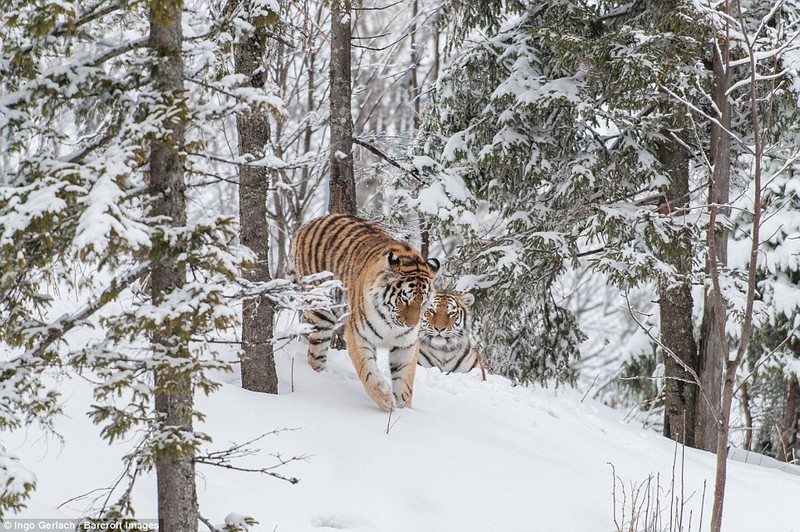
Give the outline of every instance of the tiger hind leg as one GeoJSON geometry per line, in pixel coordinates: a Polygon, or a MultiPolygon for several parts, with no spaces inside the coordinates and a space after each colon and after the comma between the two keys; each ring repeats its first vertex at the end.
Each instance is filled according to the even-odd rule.
{"type": "Polygon", "coordinates": [[[348,319],[345,328],[345,337],[348,353],[365,390],[380,408],[386,411],[391,411],[393,407],[393,396],[389,386],[381,374],[377,364],[377,359],[375,347],[371,345],[357,332],[354,319],[348,319]]]}
{"type": "Polygon", "coordinates": [[[398,407],[412,407],[413,387],[415,377],[416,367],[419,360],[419,343],[417,342],[407,346],[396,346],[390,349],[389,354],[389,362],[392,380],[392,385],[394,400],[398,407]]]}
{"type": "Polygon", "coordinates": [[[308,337],[309,344],[308,355],[308,363],[315,371],[320,372],[325,370],[327,362],[327,354],[333,333],[337,324],[336,316],[331,312],[327,310],[315,310],[304,312],[304,319],[314,327],[308,337]]]}

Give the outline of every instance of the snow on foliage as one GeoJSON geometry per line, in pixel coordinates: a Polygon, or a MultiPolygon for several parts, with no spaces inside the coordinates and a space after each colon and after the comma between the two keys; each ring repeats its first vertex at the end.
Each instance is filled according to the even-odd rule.
{"type": "Polygon", "coordinates": [[[36,478],[33,473],[21,465],[19,458],[13,454],[9,454],[4,446],[0,443],[0,487],[2,487],[2,492],[0,495],[0,518],[6,517],[9,511],[18,512],[25,506],[25,500],[29,498],[31,490],[36,484],[36,478]]]}
{"type": "MultiPolygon", "coordinates": [[[[696,93],[707,75],[693,61],[684,71],[663,69],[660,64],[674,51],[656,36],[639,30],[607,28],[609,34],[593,38],[596,13],[579,2],[564,2],[556,9],[545,5],[529,9],[507,8],[500,17],[493,6],[460,6],[452,15],[472,28],[482,20],[500,22],[486,25],[487,35],[466,40],[440,79],[424,124],[425,140],[419,152],[439,162],[443,173],[458,175],[476,200],[462,206],[458,216],[445,215],[438,231],[442,239],[455,237],[461,246],[446,265],[452,277],[478,278],[486,289],[479,291],[475,311],[477,328],[487,345],[487,360],[494,369],[523,379],[543,377],[525,367],[533,363],[523,345],[547,360],[549,379],[576,360],[581,336],[571,313],[554,302],[551,286],[567,268],[578,264],[585,253],[590,266],[618,285],[630,288],[654,278],[672,280],[677,275],[662,251],[689,231],[696,231],[697,218],[657,213],[652,204],[638,202],[663,190],[670,181],[657,157],[671,114],[660,111],[662,97],[652,80],[678,81],[687,93],[696,93]],[[502,329],[515,332],[504,340],[497,336],[502,329]],[[643,108],[655,109],[645,120],[639,114],[643,108]],[[533,319],[530,329],[518,324],[533,319]],[[492,325],[482,330],[484,318],[492,325]],[[470,12],[471,20],[457,17],[470,12]]],[[[441,186],[434,178],[431,185],[430,203],[440,196],[441,186]]],[[[681,50],[688,58],[698,44],[682,34],[688,45],[681,50]]],[[[424,211],[435,216],[435,209],[423,202],[424,211]]]]}

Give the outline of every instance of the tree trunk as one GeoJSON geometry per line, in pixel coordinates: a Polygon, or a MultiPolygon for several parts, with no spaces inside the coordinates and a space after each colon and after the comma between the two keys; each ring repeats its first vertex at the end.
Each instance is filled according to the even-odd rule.
{"type": "MultiPolygon", "coordinates": [[[[418,0],[412,1],[412,25],[410,31],[410,95],[413,106],[413,113],[411,137],[415,142],[421,125],[421,88],[418,81],[419,59],[419,54],[417,48],[417,34],[418,30],[417,19],[419,12],[418,0]]],[[[420,252],[423,258],[427,260],[429,257],[430,245],[430,235],[428,217],[424,214],[420,212],[418,213],[420,233],[420,252]]]]}
{"type": "Polygon", "coordinates": [[[777,458],[782,461],[787,462],[791,462],[797,458],[798,423],[800,416],[800,385],[795,374],[789,374],[788,381],[787,398],[784,422],[779,435],[781,441],[778,449],[777,458]]]}
{"type": "Polygon", "coordinates": [[[329,209],[329,213],[357,214],[356,194],[353,163],[353,122],[351,110],[351,0],[333,0],[331,8],[331,45],[330,90],[331,167],[329,209]]]}
{"type": "Polygon", "coordinates": [[[740,398],[741,406],[745,422],[745,433],[743,445],[744,450],[748,451],[752,451],[753,429],[753,420],[752,415],[751,400],[749,392],[749,388],[747,380],[746,380],[741,383],[741,391],[740,398]]]}
{"type": "MultiPolygon", "coordinates": [[[[693,334],[692,311],[693,302],[689,277],[691,271],[692,249],[689,231],[685,231],[666,253],[666,259],[675,269],[679,280],[672,284],[661,282],[659,286],[660,320],[661,339],[664,350],[665,378],[665,408],[664,435],[688,446],[695,446],[694,415],[699,394],[695,376],[698,368],[696,343],[693,334]]],[[[671,182],[666,194],[669,205],[674,213],[688,206],[689,178],[687,151],[675,140],[668,140],[659,149],[658,157],[670,176],[671,182]]]]}
{"type": "MultiPolygon", "coordinates": [[[[149,187],[154,200],[150,215],[164,217],[170,227],[186,226],[185,186],[183,170],[184,160],[185,115],[179,113],[163,125],[167,134],[151,141],[149,187]]],[[[185,451],[170,448],[160,450],[156,460],[158,516],[162,523],[162,530],[170,532],[191,532],[197,530],[198,516],[196,497],[194,457],[185,451]]],[[[183,63],[181,54],[182,38],[181,18],[183,6],[182,0],[151,0],[149,5],[150,43],[159,60],[152,71],[154,85],[160,96],[170,105],[183,98],[183,63]]],[[[155,373],[155,410],[162,418],[161,427],[177,427],[184,434],[193,432],[193,387],[190,375],[162,368],[155,373]]],[[[153,264],[151,275],[150,290],[153,303],[158,305],[168,293],[183,286],[187,280],[184,269],[175,264],[174,253],[163,253],[169,243],[154,241],[151,257],[153,264]]],[[[180,331],[170,331],[168,326],[152,335],[155,351],[178,358],[190,356],[187,341],[180,331]]]]}
{"type": "MultiPolygon", "coordinates": [[[[331,166],[329,208],[329,213],[357,214],[357,208],[353,161],[353,122],[351,110],[352,91],[351,80],[351,0],[333,0],[331,7],[331,50],[330,73],[330,96],[331,166]]],[[[330,344],[333,349],[346,349],[346,344],[340,327],[335,331],[330,344]]],[[[337,302],[343,302],[340,295],[337,302]]]]}
{"type": "MultiPolygon", "coordinates": [[[[278,382],[272,342],[274,310],[270,301],[265,297],[255,297],[244,300],[242,322],[242,351],[241,364],[242,386],[248,390],[274,394],[278,392],[278,382]]],[[[243,164],[239,172],[240,241],[257,255],[257,262],[252,269],[244,273],[246,279],[253,282],[267,282],[271,280],[269,259],[270,231],[267,214],[267,202],[270,186],[270,175],[267,169],[243,164]]],[[[264,26],[268,22],[262,18],[249,21],[256,29],[234,46],[234,59],[236,72],[249,78],[249,86],[257,90],[263,89],[266,79],[264,67],[265,47],[267,39],[264,26]]],[[[270,128],[268,112],[264,109],[255,109],[248,114],[237,115],[238,146],[240,155],[251,154],[257,159],[263,157],[270,138],[270,128]]]]}
{"type": "MultiPolygon", "coordinates": [[[[723,299],[712,294],[713,287],[707,286],[705,292],[700,347],[700,377],[703,400],[698,403],[696,419],[697,447],[714,452],[717,447],[723,366],[729,355],[729,348],[724,327],[727,320],[723,299]]],[[[713,164],[713,168],[709,190],[709,204],[726,205],[729,200],[731,138],[729,132],[731,125],[731,108],[726,94],[730,84],[730,69],[726,68],[729,58],[728,46],[723,44],[721,50],[725,58],[715,53],[713,60],[714,83],[713,96],[716,105],[721,113],[718,119],[721,127],[713,122],[711,128],[711,149],[710,158],[713,164]]],[[[719,269],[727,265],[727,232],[722,229],[710,228],[708,234],[708,254],[706,272],[710,274],[713,260],[719,269]]],[[[726,217],[729,209],[720,208],[719,212],[726,217]]]]}
{"type": "MultiPolygon", "coordinates": [[[[725,358],[725,370],[721,398],[721,409],[716,445],[716,465],[714,495],[711,520],[711,532],[721,532],[727,476],[727,454],[730,429],[730,411],[734,395],[736,373],[742,362],[747,351],[753,327],[753,313],[757,280],[757,263],[759,251],[762,216],[762,171],[765,137],[762,137],[762,129],[768,131],[770,116],[767,112],[763,118],[759,115],[759,98],[757,94],[757,65],[756,54],[751,42],[746,39],[750,70],[749,88],[751,120],[753,135],[753,216],[751,228],[751,243],[748,269],[746,302],[741,331],[741,339],[734,358],[730,358],[726,349],[725,358]]],[[[714,304],[724,306],[720,283],[718,264],[712,252],[711,270],[714,304]]],[[[721,68],[728,71],[731,67],[729,58],[730,44],[730,36],[728,30],[722,44],[721,68]]],[[[714,243],[716,216],[721,209],[711,202],[709,230],[712,246],[714,243]]],[[[739,24],[739,31],[746,34],[748,30],[745,26],[741,2],[737,6],[739,24]]],[[[726,1],[724,8],[727,15],[731,14],[731,5],[726,1]]],[[[715,160],[715,174],[720,161],[715,160]]]]}
{"type": "Polygon", "coordinates": [[[717,437],[715,483],[712,508],[711,527],[711,532],[721,532],[721,525],[723,512],[727,471],[728,440],[730,416],[735,382],[735,374],[739,364],[735,361],[726,361],[725,376],[722,386],[720,420],[717,437]]]}

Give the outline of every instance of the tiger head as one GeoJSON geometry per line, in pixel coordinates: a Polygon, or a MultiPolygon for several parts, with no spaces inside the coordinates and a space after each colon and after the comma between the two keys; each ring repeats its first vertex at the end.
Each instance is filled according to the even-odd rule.
{"type": "Polygon", "coordinates": [[[473,305],[475,299],[471,293],[461,293],[450,290],[443,290],[437,292],[431,301],[422,318],[422,335],[429,337],[441,337],[445,339],[461,336],[468,333],[469,308],[473,305]]]}
{"type": "Polygon", "coordinates": [[[390,250],[387,255],[387,267],[384,272],[383,281],[385,285],[383,292],[383,302],[390,312],[390,318],[397,326],[413,328],[419,325],[422,313],[428,302],[430,296],[433,291],[433,281],[441,263],[435,258],[424,260],[414,249],[390,250]]]}

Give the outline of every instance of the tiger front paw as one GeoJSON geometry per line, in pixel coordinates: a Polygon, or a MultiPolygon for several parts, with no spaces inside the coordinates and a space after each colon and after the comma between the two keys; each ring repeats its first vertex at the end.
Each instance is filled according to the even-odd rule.
{"type": "Polygon", "coordinates": [[[397,408],[412,408],[412,394],[404,394],[398,395],[394,395],[394,400],[397,408]]]}
{"type": "Polygon", "coordinates": [[[316,355],[316,356],[309,352],[308,355],[308,363],[316,372],[320,372],[324,371],[326,367],[327,357],[325,354],[316,355]]]}
{"type": "Polygon", "coordinates": [[[392,410],[394,406],[393,396],[385,382],[381,382],[373,387],[368,388],[368,392],[370,396],[381,409],[388,412],[392,410]]]}

